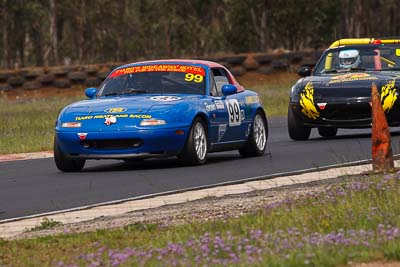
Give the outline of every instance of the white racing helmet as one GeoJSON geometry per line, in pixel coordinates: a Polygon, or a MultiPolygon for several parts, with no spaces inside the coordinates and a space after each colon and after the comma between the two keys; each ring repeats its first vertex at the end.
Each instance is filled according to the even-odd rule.
{"type": "Polygon", "coordinates": [[[343,50],[339,52],[339,65],[341,68],[348,69],[355,67],[357,67],[361,61],[360,62],[360,58],[358,50],[354,49],[350,49],[352,50],[343,50]]]}

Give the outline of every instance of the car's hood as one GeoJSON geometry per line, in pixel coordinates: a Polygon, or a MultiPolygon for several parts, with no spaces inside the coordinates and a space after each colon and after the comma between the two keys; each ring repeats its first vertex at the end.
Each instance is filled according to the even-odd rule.
{"type": "Polygon", "coordinates": [[[125,109],[125,111],[134,112],[140,111],[141,112],[147,112],[152,106],[161,104],[163,105],[170,106],[178,104],[184,100],[196,98],[195,96],[169,96],[141,95],[140,96],[136,95],[131,97],[116,97],[96,98],[98,99],[80,101],[72,104],[68,106],[69,110],[79,109],[80,111],[84,111],[92,113],[103,113],[101,112],[111,113],[113,112],[107,111],[107,109],[120,107],[125,109]]]}
{"type": "Polygon", "coordinates": [[[357,98],[371,98],[371,87],[374,82],[377,85],[380,91],[383,88],[395,88],[400,86],[400,79],[398,83],[395,79],[400,78],[400,73],[390,72],[350,72],[352,73],[330,75],[312,76],[304,78],[301,84],[300,92],[305,90],[306,87],[312,87],[314,91],[314,97],[320,99],[321,101],[326,100],[357,98]]]}
{"type": "Polygon", "coordinates": [[[329,109],[335,104],[350,113],[344,115],[351,116],[349,107],[357,107],[357,109],[350,111],[359,114],[355,116],[368,117],[370,113],[372,86],[375,83],[381,96],[382,107],[385,112],[389,112],[398,101],[398,90],[400,87],[400,81],[396,81],[399,76],[394,72],[354,72],[338,75],[330,75],[312,76],[301,79],[292,87],[291,101],[299,103],[302,108],[301,110],[307,117],[315,119],[322,115],[326,118],[337,118],[339,110],[329,109]]]}
{"type": "Polygon", "coordinates": [[[60,118],[61,122],[81,122],[84,129],[96,129],[100,131],[109,130],[115,130],[116,126],[120,130],[127,129],[133,126],[138,126],[141,120],[154,118],[161,119],[168,117],[175,110],[181,105],[201,97],[197,95],[148,95],[136,95],[125,97],[109,97],[80,101],[72,104],[65,108],[60,118]],[[115,117],[116,122],[107,123],[108,117],[115,117]],[[123,125],[130,125],[127,128],[123,125]]]}

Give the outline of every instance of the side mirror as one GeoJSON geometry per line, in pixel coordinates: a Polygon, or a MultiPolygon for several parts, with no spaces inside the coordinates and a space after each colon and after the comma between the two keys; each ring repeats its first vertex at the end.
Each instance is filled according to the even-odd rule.
{"type": "Polygon", "coordinates": [[[311,67],[307,66],[303,66],[299,68],[298,73],[299,76],[304,77],[310,76],[312,71],[311,67]]]}
{"type": "Polygon", "coordinates": [[[237,87],[234,85],[230,84],[226,84],[222,86],[221,90],[224,96],[226,96],[234,94],[237,92],[237,87]]]}
{"type": "Polygon", "coordinates": [[[90,99],[94,98],[95,94],[96,96],[97,90],[96,88],[87,88],[85,91],[85,95],[90,99]]]}

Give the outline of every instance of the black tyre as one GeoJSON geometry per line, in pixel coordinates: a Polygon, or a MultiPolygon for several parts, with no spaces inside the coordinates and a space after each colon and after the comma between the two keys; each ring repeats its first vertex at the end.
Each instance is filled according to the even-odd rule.
{"type": "Polygon", "coordinates": [[[265,151],[268,137],[268,126],[266,118],[262,112],[258,111],[253,121],[253,125],[252,125],[250,133],[248,137],[248,140],[243,148],[239,149],[239,153],[244,157],[248,157],[259,156],[263,155],[265,151]]]}
{"type": "Polygon", "coordinates": [[[85,164],[85,160],[83,159],[70,159],[66,158],[64,154],[61,150],[58,143],[57,137],[55,137],[54,140],[54,160],[57,167],[60,171],[67,172],[77,172],[82,170],[85,164]]]}
{"type": "Polygon", "coordinates": [[[186,165],[200,165],[205,163],[207,158],[208,147],[207,134],[207,130],[204,122],[200,118],[196,118],[193,123],[190,132],[188,139],[184,148],[180,155],[178,156],[182,163],[186,165]]]}
{"type": "Polygon", "coordinates": [[[338,129],[339,128],[331,127],[318,127],[318,132],[320,136],[325,137],[332,137],[336,136],[338,129]]]}
{"type": "Polygon", "coordinates": [[[298,120],[295,116],[290,106],[289,105],[288,114],[288,127],[289,137],[294,140],[306,140],[309,138],[311,131],[311,127],[305,126],[302,121],[298,120]]]}

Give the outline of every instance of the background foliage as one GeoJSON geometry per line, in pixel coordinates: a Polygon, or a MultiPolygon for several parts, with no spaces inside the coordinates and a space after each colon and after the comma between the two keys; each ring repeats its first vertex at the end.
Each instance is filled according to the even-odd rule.
{"type": "Polygon", "coordinates": [[[205,57],[221,53],[262,52],[278,48],[293,50],[325,47],[336,39],[350,37],[375,37],[400,35],[400,2],[395,0],[241,0],[83,0],[0,0],[0,68],[11,68],[35,65],[41,66],[70,63],[83,64],[111,61],[126,61],[142,59],[173,57],[205,57]]]}

